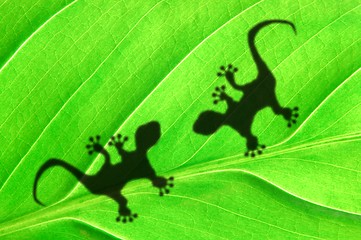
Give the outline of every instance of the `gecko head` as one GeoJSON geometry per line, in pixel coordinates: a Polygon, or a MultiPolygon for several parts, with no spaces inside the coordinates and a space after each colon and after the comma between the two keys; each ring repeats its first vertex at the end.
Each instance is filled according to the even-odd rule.
{"type": "Polygon", "coordinates": [[[161,135],[160,123],[153,121],[139,127],[136,132],[135,136],[136,146],[138,150],[142,150],[146,151],[156,144],[159,139],[161,135]]]}
{"type": "Polygon", "coordinates": [[[222,124],[224,120],[224,115],[217,112],[211,111],[206,111],[202,113],[201,113],[193,126],[193,129],[196,133],[204,135],[210,135],[214,133],[219,129],[222,124]]]}

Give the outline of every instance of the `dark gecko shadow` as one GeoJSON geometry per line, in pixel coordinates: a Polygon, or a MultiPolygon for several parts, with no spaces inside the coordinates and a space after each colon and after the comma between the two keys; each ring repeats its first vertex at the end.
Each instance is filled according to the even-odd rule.
{"type": "Polygon", "coordinates": [[[258,32],[263,28],[271,24],[278,23],[289,25],[296,34],[296,29],[293,23],[285,20],[268,20],[260,23],[253,27],[248,33],[248,42],[252,57],[256,65],[258,72],[256,79],[251,82],[244,85],[238,85],[235,80],[235,73],[239,70],[230,64],[226,67],[222,66],[220,68],[221,72],[216,75],[220,76],[224,76],[233,89],[240,91],[244,94],[238,102],[233,100],[230,96],[225,93],[225,86],[217,87],[212,95],[215,99],[214,104],[225,100],[227,105],[227,109],[225,113],[216,112],[211,110],[201,113],[193,126],[193,130],[197,133],[204,135],[209,135],[215,133],[220,127],[225,125],[230,127],[237,131],[241,136],[246,138],[247,151],[245,152],[245,156],[251,155],[253,158],[257,153],[261,155],[263,150],[266,146],[258,143],[258,138],[252,133],[251,128],[256,114],[261,110],[270,106],[274,114],[283,116],[288,123],[289,128],[296,122],[298,107],[290,108],[286,107],[282,107],[277,99],[275,91],[276,83],[276,79],[260,55],[255,45],[255,38],[258,32]]]}
{"type": "Polygon", "coordinates": [[[128,139],[128,137],[122,137],[119,133],[116,137],[112,137],[109,143],[110,146],[115,146],[122,161],[113,165],[110,161],[110,155],[99,142],[100,136],[90,137],[90,143],[85,147],[89,150],[89,154],[98,153],[102,154],[105,160],[100,170],[94,175],[87,175],[75,167],[64,161],[59,159],[50,159],[41,166],[36,175],[33,188],[33,196],[35,201],[39,204],[44,205],[37,197],[37,188],[38,182],[42,174],[50,168],[57,166],[64,168],[77,178],[77,180],[81,183],[92,193],[98,195],[105,195],[111,198],[118,203],[119,209],[118,208],[119,215],[115,220],[125,222],[131,222],[138,216],[127,207],[127,200],[120,192],[128,182],[138,179],[145,178],[150,180],[153,186],[159,189],[160,197],[169,192],[169,187],[173,187],[173,176],[167,179],[161,176],[157,176],[156,172],[151,165],[147,156],[148,150],[157,143],[161,135],[160,126],[158,122],[150,122],[138,128],[135,135],[136,151],[128,151],[123,148],[124,144],[128,139]]]}

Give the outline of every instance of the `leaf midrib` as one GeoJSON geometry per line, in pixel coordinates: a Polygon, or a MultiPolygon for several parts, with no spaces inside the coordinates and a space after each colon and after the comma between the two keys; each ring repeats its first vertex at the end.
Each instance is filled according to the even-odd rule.
{"type": "MultiPolygon", "coordinates": [[[[258,175],[249,171],[242,169],[232,169],[226,168],[234,165],[245,164],[245,163],[249,164],[251,162],[242,162],[240,157],[233,161],[232,161],[229,158],[225,159],[220,159],[207,162],[207,165],[203,167],[204,163],[199,163],[189,167],[180,169],[178,171],[174,170],[173,172],[168,171],[164,173],[176,175],[176,179],[179,180],[206,174],[225,171],[236,171],[252,175],[276,187],[282,191],[298,199],[321,207],[351,215],[361,216],[361,213],[352,212],[345,210],[336,208],[319,203],[313,201],[294,194],[289,191],[258,175]]],[[[6,229],[29,222],[37,221],[37,219],[49,218],[76,210],[106,201],[114,201],[110,199],[107,199],[103,196],[91,195],[91,193],[67,200],[63,199],[54,204],[38,210],[26,214],[18,218],[13,219],[0,223],[4,226],[0,228],[0,232],[5,232],[6,229]],[[36,214],[36,217],[31,217],[36,214]]],[[[131,187],[125,188],[123,192],[127,196],[140,194],[140,192],[135,190],[150,185],[144,181],[138,181],[131,187]]],[[[265,154],[262,158],[250,160],[253,161],[260,161],[269,160],[269,157],[272,157],[272,154],[265,154]]],[[[312,147],[316,148],[325,146],[324,144],[316,144],[312,147]]],[[[361,135],[360,133],[354,141],[361,141],[361,135]]],[[[341,167],[336,165],[328,165],[336,168],[341,167]]],[[[316,164],[325,164],[321,162],[313,162],[316,164]]],[[[273,155],[278,155],[275,151],[273,155]]],[[[349,140],[341,141],[342,143],[349,140]]],[[[335,142],[327,143],[328,144],[332,144],[335,142]]],[[[27,227],[34,226],[32,225],[27,227]]]]}

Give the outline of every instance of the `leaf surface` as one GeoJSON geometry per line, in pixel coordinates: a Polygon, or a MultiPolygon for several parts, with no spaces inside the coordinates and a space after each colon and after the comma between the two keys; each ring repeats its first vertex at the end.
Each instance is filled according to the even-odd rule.
{"type": "MultiPolygon", "coordinates": [[[[5,1],[0,4],[4,36],[0,41],[0,143],[0,235],[1,239],[68,239],[175,239],[267,239],[358,239],[361,233],[361,183],[360,174],[361,108],[360,104],[361,84],[360,60],[361,12],[360,1],[311,0],[289,1],[272,0],[184,1],[82,0],[53,2],[5,1]],[[125,148],[135,149],[134,136],[137,127],[153,120],[161,123],[162,135],[159,141],[148,153],[151,164],[160,176],[175,176],[175,186],[167,196],[161,198],[148,180],[143,179],[131,182],[122,191],[128,200],[129,207],[140,215],[132,224],[116,223],[117,204],[109,198],[91,194],[67,172],[60,168],[54,168],[43,174],[38,187],[39,198],[48,206],[39,206],[33,201],[32,190],[36,171],[50,158],[60,158],[89,174],[97,173],[104,161],[100,155],[88,155],[85,149],[89,136],[102,135],[101,143],[105,145],[110,137],[119,132],[130,137],[125,148]],[[276,116],[268,107],[257,114],[251,129],[267,147],[263,154],[255,158],[245,157],[246,140],[230,127],[222,127],[214,134],[205,136],[194,133],[192,127],[200,113],[207,110],[225,112],[225,105],[212,103],[211,95],[215,87],[226,83],[224,78],[216,77],[219,66],[231,63],[239,68],[235,81],[244,84],[253,80],[258,74],[247,43],[247,33],[255,24],[268,19],[286,19],[296,24],[297,36],[285,25],[272,25],[262,30],[257,36],[256,46],[277,80],[276,95],[282,106],[299,106],[300,114],[297,124],[290,128],[281,116],[276,116]]],[[[113,163],[120,161],[114,149],[106,147],[110,151],[113,163]]],[[[227,85],[230,94],[236,99],[242,96],[227,85]]]]}

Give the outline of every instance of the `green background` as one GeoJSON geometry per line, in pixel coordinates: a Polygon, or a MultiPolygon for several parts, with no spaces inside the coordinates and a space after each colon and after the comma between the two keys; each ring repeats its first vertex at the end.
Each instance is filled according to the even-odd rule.
{"type": "MultiPolygon", "coordinates": [[[[359,239],[361,235],[361,120],[361,75],[359,71],[361,60],[361,2],[357,0],[338,1],[334,0],[260,0],[161,0],[61,0],[55,1],[1,0],[0,5],[0,102],[0,239],[257,239],[359,239]],[[158,175],[175,176],[175,187],[167,197],[160,198],[148,180],[130,182],[123,191],[129,202],[129,207],[140,215],[133,224],[116,223],[117,204],[107,197],[92,195],[67,172],[59,168],[47,171],[40,180],[39,197],[48,207],[37,206],[32,197],[32,186],[37,169],[49,158],[61,158],[89,174],[96,173],[104,161],[99,155],[88,156],[85,147],[89,137],[100,133],[103,145],[115,133],[127,134],[130,139],[126,149],[134,149],[134,134],[138,126],[153,120],[160,121],[162,138],[147,154],[158,175]],[[238,67],[237,83],[251,82],[257,73],[247,45],[247,32],[254,25],[266,19],[288,19],[296,24],[297,36],[287,26],[273,25],[261,31],[255,43],[277,80],[276,93],[281,105],[300,108],[299,123],[288,129],[285,120],[267,108],[256,115],[252,130],[268,147],[263,155],[253,159],[244,157],[245,140],[230,128],[224,127],[212,136],[198,135],[192,131],[192,126],[200,113],[207,110],[225,111],[225,104],[213,105],[211,95],[215,87],[225,83],[225,79],[216,77],[219,66],[230,63],[238,67]]],[[[110,149],[113,163],[120,161],[114,149],[110,149]]],[[[228,91],[234,98],[241,98],[240,94],[228,91]]]]}

